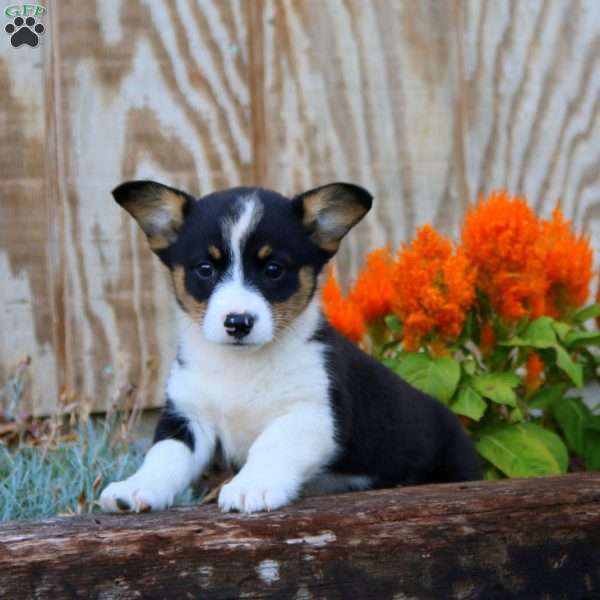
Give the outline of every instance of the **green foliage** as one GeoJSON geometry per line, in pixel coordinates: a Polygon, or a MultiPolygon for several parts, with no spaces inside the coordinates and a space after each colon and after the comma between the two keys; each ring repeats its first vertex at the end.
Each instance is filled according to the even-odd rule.
{"type": "Polygon", "coordinates": [[[552,411],[555,418],[571,452],[583,459],[587,468],[592,471],[600,468],[600,415],[594,415],[590,409],[580,398],[568,397],[552,404],[552,411]]]}
{"type": "Polygon", "coordinates": [[[472,376],[470,380],[472,387],[482,396],[496,403],[516,407],[517,397],[514,390],[520,382],[519,378],[513,373],[509,372],[503,372],[499,373],[484,373],[472,376]]]}
{"type": "Polygon", "coordinates": [[[487,404],[483,397],[478,393],[468,384],[465,384],[460,387],[455,399],[451,404],[451,408],[454,413],[467,417],[475,421],[479,421],[485,413],[487,408],[487,404]]]}
{"type": "Polygon", "coordinates": [[[423,353],[408,352],[403,354],[401,360],[393,360],[386,363],[401,377],[412,385],[444,403],[448,403],[456,390],[460,377],[460,364],[451,357],[432,357],[423,353]]]}
{"type": "Polygon", "coordinates": [[[427,343],[417,352],[405,352],[401,342],[402,323],[391,315],[382,321],[384,329],[379,331],[380,346],[375,345],[373,353],[409,383],[444,403],[463,420],[484,462],[484,478],[490,479],[560,474],[572,469],[600,470],[600,414],[581,399],[572,395],[571,391],[597,381],[600,364],[600,331],[590,327],[590,320],[600,316],[600,304],[594,304],[560,320],[545,316],[532,320],[523,319],[515,324],[507,324],[494,315],[486,298],[478,298],[478,308],[469,312],[462,332],[453,345],[427,343]],[[491,348],[480,348],[479,339],[484,323],[493,328],[494,343],[491,348]],[[540,372],[527,372],[537,364],[540,372]]]}
{"type": "Polygon", "coordinates": [[[532,321],[520,336],[516,336],[506,341],[501,343],[501,345],[508,346],[518,346],[538,348],[552,348],[556,343],[556,331],[553,326],[553,319],[545,316],[532,321]]]}
{"type": "Polygon", "coordinates": [[[600,317],[600,304],[596,303],[588,306],[582,309],[576,313],[573,317],[573,321],[578,324],[582,324],[586,321],[599,317],[600,317]]]}
{"type": "Polygon", "coordinates": [[[556,365],[567,374],[573,383],[578,387],[583,387],[583,376],[582,367],[573,360],[566,348],[570,349],[577,343],[587,339],[588,334],[594,334],[597,338],[599,332],[579,331],[572,331],[570,327],[564,323],[556,322],[551,317],[543,316],[533,321],[527,328],[521,336],[516,336],[502,343],[502,345],[510,347],[519,347],[541,349],[553,349],[556,354],[556,365]],[[564,336],[564,347],[560,341],[564,336]]]}
{"type": "Polygon", "coordinates": [[[548,410],[554,403],[562,398],[568,388],[568,385],[564,383],[557,383],[553,384],[548,384],[543,386],[530,397],[527,404],[530,409],[536,409],[544,411],[548,410]]]}
{"type": "Polygon", "coordinates": [[[500,423],[487,427],[479,432],[476,447],[482,456],[501,472],[510,477],[524,477],[566,473],[568,458],[567,451],[559,436],[531,422],[518,424],[500,423]]]}

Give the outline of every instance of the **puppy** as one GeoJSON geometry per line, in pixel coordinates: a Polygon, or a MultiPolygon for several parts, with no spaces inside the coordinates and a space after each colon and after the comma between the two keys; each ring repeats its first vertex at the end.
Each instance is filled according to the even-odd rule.
{"type": "Polygon", "coordinates": [[[166,509],[210,465],[218,443],[227,461],[240,471],[221,490],[217,502],[223,511],[253,512],[277,509],[293,501],[301,494],[327,493],[388,486],[471,480],[481,477],[477,455],[457,419],[446,407],[413,388],[331,328],[322,315],[319,303],[319,275],[349,230],[361,220],[371,207],[372,197],[366,190],[351,184],[335,183],[314,189],[289,199],[275,192],[258,188],[234,188],[197,199],[188,194],[152,181],[133,181],[122,184],[112,192],[117,202],[136,219],[149,240],[150,247],[169,270],[177,303],[178,351],[166,384],[166,405],[156,430],[154,442],[139,470],[128,479],[110,484],[100,496],[103,510],[141,511],[166,509]]]}

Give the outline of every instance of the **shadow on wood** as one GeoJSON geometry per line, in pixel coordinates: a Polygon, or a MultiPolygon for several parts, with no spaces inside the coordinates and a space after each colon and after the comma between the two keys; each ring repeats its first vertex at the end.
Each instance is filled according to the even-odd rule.
{"type": "Polygon", "coordinates": [[[416,487],[306,499],[286,509],[269,514],[253,515],[221,514],[216,507],[186,508],[144,515],[93,515],[0,525],[0,583],[3,598],[145,598],[352,598],[356,599],[525,598],[564,598],[569,600],[600,597],[600,475],[580,474],[561,477],[416,487]]]}

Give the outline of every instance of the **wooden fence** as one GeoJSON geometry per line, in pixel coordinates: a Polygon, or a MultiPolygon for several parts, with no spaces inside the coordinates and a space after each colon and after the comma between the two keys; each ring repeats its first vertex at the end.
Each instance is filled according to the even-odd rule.
{"type": "Polygon", "coordinates": [[[0,384],[7,380],[13,364],[24,354],[32,357],[27,403],[39,414],[54,410],[62,391],[101,410],[111,401],[131,391],[148,406],[160,404],[160,383],[173,351],[171,308],[161,268],[132,222],[111,200],[110,189],[125,178],[151,177],[199,194],[236,184],[261,184],[290,194],[329,180],[351,180],[373,190],[377,207],[343,247],[338,263],[343,274],[352,275],[368,247],[409,238],[417,225],[430,221],[446,232],[454,232],[469,200],[500,186],[527,196],[534,207],[547,215],[559,199],[567,215],[593,235],[597,247],[600,236],[600,7],[599,1],[401,0],[324,0],[104,1],[46,0],[40,46],[14,48],[3,26],[11,20],[3,11],[13,0],[2,3],[0,42],[0,384]]]}

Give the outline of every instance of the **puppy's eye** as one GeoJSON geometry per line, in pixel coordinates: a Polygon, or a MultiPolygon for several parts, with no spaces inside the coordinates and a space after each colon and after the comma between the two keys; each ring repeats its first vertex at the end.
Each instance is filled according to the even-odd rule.
{"type": "Polygon", "coordinates": [[[207,279],[211,278],[214,274],[215,270],[212,264],[208,262],[203,262],[196,266],[194,270],[197,275],[202,279],[207,279]]]}
{"type": "Polygon", "coordinates": [[[267,263],[264,269],[265,276],[269,279],[273,280],[277,280],[281,278],[285,272],[285,268],[280,263],[272,262],[267,263]]]}

